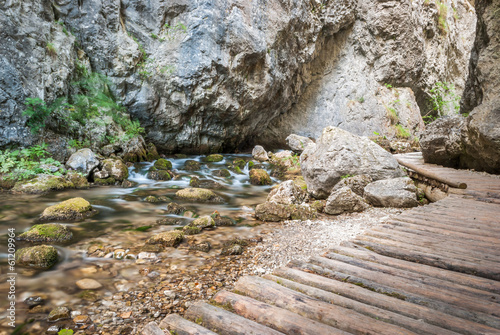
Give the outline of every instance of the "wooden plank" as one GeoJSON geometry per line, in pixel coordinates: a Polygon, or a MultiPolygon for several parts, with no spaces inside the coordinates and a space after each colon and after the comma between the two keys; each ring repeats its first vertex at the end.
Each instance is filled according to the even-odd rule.
{"type": "MultiPolygon", "coordinates": [[[[406,316],[412,318],[425,321],[427,323],[464,334],[485,334],[499,332],[496,329],[458,317],[435,310],[426,306],[422,306],[388,296],[384,296],[378,293],[368,290],[360,289],[359,287],[349,283],[327,278],[312,273],[286,267],[277,269],[273,272],[277,276],[291,280],[291,281],[314,287],[357,301],[406,316]]],[[[317,267],[309,264],[311,268],[317,267]]]]}
{"type": "Polygon", "coordinates": [[[259,323],[275,329],[287,334],[308,334],[312,335],[321,334],[343,335],[348,333],[315,320],[312,320],[287,310],[241,295],[225,291],[221,291],[213,298],[216,302],[227,306],[231,306],[234,312],[241,316],[257,321],[259,323]]]}
{"type": "Polygon", "coordinates": [[[388,245],[384,245],[370,241],[362,240],[359,239],[353,242],[367,248],[373,251],[386,256],[400,259],[429,265],[445,269],[471,274],[482,277],[495,280],[500,280],[500,275],[497,271],[493,271],[489,265],[484,265],[473,262],[454,259],[436,254],[426,253],[404,249],[388,245]]]}
{"type": "Polygon", "coordinates": [[[169,314],[162,320],[159,326],[163,329],[168,329],[171,334],[182,335],[217,335],[217,334],[193,322],[187,320],[183,318],[177,314],[169,314]]]}
{"type": "Polygon", "coordinates": [[[311,298],[305,294],[287,288],[276,283],[259,277],[251,276],[247,276],[239,278],[235,285],[235,289],[254,299],[273,304],[278,307],[283,308],[308,318],[354,334],[408,334],[415,334],[408,330],[366,316],[348,309],[344,308],[311,298]]]}
{"type": "Polygon", "coordinates": [[[391,224],[404,223],[408,223],[427,227],[444,229],[453,232],[458,232],[467,234],[497,238],[497,235],[500,239],[500,234],[495,234],[491,232],[486,229],[481,228],[463,227],[455,226],[447,224],[443,224],[430,221],[422,218],[406,217],[401,217],[399,216],[388,220],[387,223],[391,224]]]}
{"type": "Polygon", "coordinates": [[[366,316],[404,328],[419,334],[426,334],[430,335],[437,334],[456,334],[458,333],[426,323],[416,319],[363,303],[315,287],[302,284],[294,281],[271,275],[265,275],[264,278],[275,282],[283,286],[305,294],[316,299],[345,308],[351,309],[366,316]]]}
{"type": "Polygon", "coordinates": [[[367,261],[374,262],[400,269],[406,270],[425,275],[454,282],[463,285],[498,294],[500,294],[500,282],[484,278],[458,272],[446,270],[428,265],[410,262],[378,254],[367,249],[356,245],[347,241],[343,246],[334,246],[330,249],[332,252],[348,256],[367,261]]]}
{"type": "Polygon", "coordinates": [[[206,328],[210,329],[221,335],[280,335],[284,334],[280,332],[263,325],[209,304],[199,301],[190,306],[185,313],[185,317],[200,324],[206,328]]]}
{"type": "Polygon", "coordinates": [[[461,181],[448,178],[430,171],[420,166],[403,159],[396,158],[398,161],[398,163],[413,170],[418,173],[428,178],[433,179],[448,185],[455,188],[462,189],[467,189],[467,184],[461,181]]]}

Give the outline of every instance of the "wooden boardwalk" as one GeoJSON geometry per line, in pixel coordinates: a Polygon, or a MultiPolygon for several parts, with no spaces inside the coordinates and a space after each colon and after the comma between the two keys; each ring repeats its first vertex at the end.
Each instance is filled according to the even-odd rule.
{"type": "Polygon", "coordinates": [[[177,315],[168,315],[159,326],[177,334],[373,334],[500,334],[500,179],[423,163],[418,153],[398,156],[402,163],[410,163],[447,179],[467,183],[467,189],[449,189],[450,195],[441,201],[407,211],[346,244],[332,249],[321,256],[313,257],[307,262],[295,261],[265,277],[248,276],[240,278],[236,284],[234,292],[222,291],[215,296],[215,304],[197,302],[188,309],[184,319],[177,315]]]}

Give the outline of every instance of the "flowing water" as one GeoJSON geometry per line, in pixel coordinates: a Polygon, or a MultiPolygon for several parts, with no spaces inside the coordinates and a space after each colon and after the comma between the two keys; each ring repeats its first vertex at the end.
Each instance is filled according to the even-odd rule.
{"type": "MultiPolygon", "coordinates": [[[[180,226],[165,226],[156,223],[158,219],[169,217],[178,217],[183,224],[187,224],[193,217],[212,214],[216,209],[222,216],[228,216],[236,222],[235,226],[223,227],[194,236],[210,241],[214,245],[230,238],[246,238],[255,232],[254,226],[256,222],[252,217],[252,206],[264,202],[271,186],[256,186],[249,183],[248,164],[240,174],[232,172],[230,177],[225,178],[213,176],[213,170],[223,169],[235,159],[251,160],[250,155],[225,155],[223,161],[215,163],[205,163],[202,156],[193,156],[182,159],[169,158],[179,177],[169,181],[156,181],[147,178],[147,171],[153,163],[148,162],[138,163],[129,168],[129,179],[138,185],[132,188],[110,187],[96,187],[86,190],[65,190],[40,196],[0,193],[0,257],[2,269],[2,281],[0,288],[2,296],[6,296],[8,287],[6,283],[7,229],[14,227],[17,235],[31,227],[40,213],[47,207],[62,201],[75,197],[82,197],[89,201],[99,212],[96,216],[81,222],[61,222],[69,225],[75,236],[70,242],[55,244],[60,254],[60,262],[48,271],[39,272],[17,266],[16,298],[19,310],[17,323],[24,321],[22,300],[32,295],[43,295],[47,306],[65,306],[81,302],[77,294],[76,281],[82,278],[94,278],[104,285],[103,294],[110,295],[120,289],[120,283],[125,279],[132,282],[141,279],[136,259],[94,258],[86,256],[88,247],[96,243],[110,250],[128,250],[136,256],[147,239],[158,232],[174,229],[180,226]],[[164,196],[174,199],[175,191],[189,187],[190,176],[196,176],[202,180],[211,180],[223,185],[223,188],[214,190],[225,202],[216,204],[176,202],[185,206],[192,214],[181,216],[165,214],[166,202],[149,203],[143,200],[149,195],[164,196]],[[114,267],[109,271],[96,271],[91,265],[102,262],[119,263],[119,267],[114,267]],[[201,170],[193,172],[184,170],[184,164],[187,159],[199,161],[202,165],[201,170]],[[143,227],[141,231],[135,230],[139,227],[143,227]]],[[[204,262],[204,257],[181,248],[177,249],[168,248],[162,254],[180,268],[188,268],[204,262]]],[[[1,319],[6,317],[7,299],[0,298],[1,319]]],[[[17,249],[31,244],[17,241],[16,245],[17,249]]],[[[220,250],[212,250],[209,254],[220,253],[220,250]]],[[[264,170],[270,168],[263,163],[264,170]]],[[[273,184],[279,182],[273,178],[273,184]]]]}

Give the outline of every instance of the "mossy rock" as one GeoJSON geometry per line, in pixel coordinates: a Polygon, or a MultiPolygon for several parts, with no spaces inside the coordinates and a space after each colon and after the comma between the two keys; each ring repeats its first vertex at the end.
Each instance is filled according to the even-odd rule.
{"type": "Polygon", "coordinates": [[[73,198],[49,207],[44,210],[39,219],[39,221],[66,220],[73,221],[78,220],[82,220],[97,214],[97,210],[93,209],[89,202],[82,198],[73,198]]]}
{"type": "Polygon", "coordinates": [[[112,177],[107,177],[109,178],[94,178],[94,184],[96,185],[107,186],[114,185],[116,184],[116,180],[112,177]]]}
{"type": "Polygon", "coordinates": [[[174,157],[178,159],[183,159],[189,157],[185,154],[175,154],[174,157]]]}
{"type": "Polygon", "coordinates": [[[185,221],[185,219],[179,218],[163,218],[157,220],[156,223],[160,225],[183,225],[185,221]]]}
{"type": "Polygon", "coordinates": [[[222,177],[226,178],[231,176],[231,173],[226,169],[222,169],[218,170],[214,170],[212,173],[213,175],[218,177],[222,177]]]}
{"type": "Polygon", "coordinates": [[[148,143],[147,147],[147,151],[146,156],[148,161],[153,161],[159,159],[160,157],[157,151],[157,149],[153,143],[148,143]]]}
{"type": "Polygon", "coordinates": [[[181,215],[187,210],[185,207],[174,202],[172,202],[167,205],[165,212],[165,213],[170,214],[181,215]]]}
{"type": "Polygon", "coordinates": [[[59,306],[61,307],[57,307],[50,312],[47,318],[48,322],[55,322],[67,319],[71,318],[70,317],[70,311],[67,307],[59,306]]]}
{"type": "Polygon", "coordinates": [[[52,246],[42,245],[19,249],[15,252],[15,256],[16,262],[19,266],[35,268],[36,269],[46,270],[50,268],[56,264],[58,260],[58,254],[56,249],[52,246]]]}
{"type": "Polygon", "coordinates": [[[200,179],[197,177],[191,177],[189,184],[189,186],[196,188],[199,188],[200,186],[200,179]]]}
{"type": "Polygon", "coordinates": [[[160,158],[154,163],[154,167],[159,170],[171,170],[172,168],[172,163],[168,160],[160,158]]]}
{"type": "Polygon", "coordinates": [[[183,232],[174,230],[175,231],[170,231],[157,234],[150,238],[147,242],[147,244],[157,244],[161,245],[165,247],[177,247],[184,239],[184,234],[183,232]]]}
{"type": "Polygon", "coordinates": [[[196,226],[187,225],[185,226],[184,226],[182,230],[185,235],[193,235],[198,234],[201,232],[201,228],[196,226]]]}
{"type": "Polygon", "coordinates": [[[130,188],[135,187],[139,184],[136,182],[128,180],[124,180],[121,184],[120,186],[123,188],[130,188]]]}
{"type": "Polygon", "coordinates": [[[197,171],[201,169],[201,165],[198,161],[192,160],[187,160],[184,165],[184,169],[188,171],[197,171]]]}
{"type": "Polygon", "coordinates": [[[2,174],[4,175],[0,175],[0,189],[4,189],[8,190],[12,189],[15,185],[16,184],[16,180],[9,178],[10,177],[6,174],[2,174]]]}
{"type": "Polygon", "coordinates": [[[91,186],[90,185],[86,177],[83,175],[75,171],[69,171],[66,176],[66,179],[72,183],[76,189],[87,189],[91,186]]]}
{"type": "Polygon", "coordinates": [[[307,220],[315,218],[317,213],[314,209],[308,206],[304,205],[291,205],[281,204],[273,202],[266,202],[257,206],[255,211],[255,215],[259,220],[276,222],[281,221],[292,219],[293,220],[307,220]]]}
{"type": "Polygon", "coordinates": [[[218,211],[216,211],[210,215],[214,221],[216,226],[233,226],[235,223],[235,221],[229,217],[225,216],[221,216],[218,211]]]}
{"type": "Polygon", "coordinates": [[[156,203],[160,201],[156,196],[153,196],[151,195],[147,197],[143,200],[150,203],[156,203]]]}
{"type": "Polygon", "coordinates": [[[27,231],[19,235],[17,239],[32,242],[62,242],[67,241],[72,239],[73,235],[70,229],[66,225],[51,223],[47,224],[38,224],[33,226],[27,231]]]}
{"type": "Polygon", "coordinates": [[[189,186],[196,188],[216,189],[221,189],[225,187],[225,186],[212,180],[201,180],[197,177],[192,177],[190,180],[189,186]]]}
{"type": "Polygon", "coordinates": [[[207,189],[201,188],[185,188],[187,189],[180,190],[176,192],[176,197],[183,200],[193,202],[223,202],[223,199],[215,194],[213,191],[207,189]]]}
{"type": "Polygon", "coordinates": [[[240,169],[244,169],[245,165],[246,167],[247,162],[243,159],[235,159],[234,161],[233,159],[232,165],[235,167],[239,167],[240,169]]]}
{"type": "Polygon", "coordinates": [[[160,170],[155,167],[151,167],[148,172],[147,176],[149,179],[161,181],[167,181],[172,179],[172,177],[170,171],[164,170],[160,170]]]}
{"type": "Polygon", "coordinates": [[[41,174],[35,178],[27,181],[20,181],[15,184],[12,190],[15,194],[16,193],[39,194],[46,193],[52,190],[60,190],[70,188],[74,188],[74,184],[70,181],[65,179],[64,177],[51,175],[41,174]]]}
{"type": "Polygon", "coordinates": [[[224,158],[222,155],[218,154],[212,154],[207,156],[204,159],[204,161],[209,162],[219,162],[225,159],[224,158]]]}
{"type": "Polygon", "coordinates": [[[244,252],[244,247],[248,245],[248,243],[246,240],[238,239],[233,239],[224,243],[221,251],[221,255],[240,255],[244,252]]]}
{"type": "Polygon", "coordinates": [[[215,223],[214,219],[210,216],[205,216],[198,218],[193,221],[188,225],[198,227],[201,229],[213,228],[215,227],[215,223]]]}
{"type": "Polygon", "coordinates": [[[318,212],[323,212],[326,205],[326,200],[316,200],[310,204],[310,207],[318,212]]]}
{"type": "Polygon", "coordinates": [[[249,173],[250,179],[250,183],[254,185],[271,185],[272,183],[271,179],[269,175],[266,170],[260,169],[251,169],[249,173]]]}
{"type": "Polygon", "coordinates": [[[107,172],[109,176],[113,178],[117,181],[121,181],[126,180],[129,176],[129,171],[127,165],[120,159],[107,159],[102,162],[103,168],[102,166],[102,170],[107,172]]]}

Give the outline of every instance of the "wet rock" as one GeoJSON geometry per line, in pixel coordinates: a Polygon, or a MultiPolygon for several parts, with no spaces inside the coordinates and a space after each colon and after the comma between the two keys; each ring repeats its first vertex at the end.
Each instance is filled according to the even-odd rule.
{"type": "Polygon", "coordinates": [[[199,188],[185,188],[187,189],[180,190],[176,192],[176,197],[183,200],[193,202],[223,202],[223,199],[215,194],[213,191],[207,189],[199,188]]]}
{"type": "Polygon", "coordinates": [[[242,246],[237,244],[238,245],[234,245],[223,251],[225,252],[221,253],[224,255],[241,255],[243,252],[244,251],[242,246]]]}
{"type": "Polygon", "coordinates": [[[266,202],[263,204],[261,204],[256,207],[255,214],[256,218],[263,221],[272,221],[276,222],[290,219],[295,220],[305,220],[313,218],[316,216],[316,212],[310,207],[306,205],[289,205],[281,204],[273,202],[266,202]]]}
{"type": "Polygon", "coordinates": [[[94,215],[98,212],[93,209],[89,202],[82,198],[73,198],[47,208],[46,208],[40,216],[39,221],[65,220],[72,221],[85,219],[94,215]]]}
{"type": "Polygon", "coordinates": [[[36,246],[18,249],[15,253],[16,263],[21,266],[26,267],[30,267],[36,269],[40,269],[45,270],[50,268],[57,263],[59,257],[56,249],[52,246],[40,245],[36,246]]]}
{"type": "Polygon", "coordinates": [[[78,315],[74,317],[73,320],[74,323],[79,326],[90,324],[92,323],[92,321],[88,315],[78,315]]]}
{"type": "Polygon", "coordinates": [[[217,189],[225,188],[224,187],[224,185],[218,183],[212,180],[201,180],[197,177],[192,177],[189,184],[191,187],[198,188],[217,189]]]}
{"type": "Polygon", "coordinates": [[[203,242],[191,244],[189,248],[191,250],[206,252],[208,252],[211,250],[211,246],[210,242],[206,241],[203,242]]]}
{"type": "Polygon", "coordinates": [[[191,222],[189,225],[193,226],[198,227],[201,229],[204,229],[211,228],[215,227],[215,223],[214,219],[210,216],[204,216],[199,218],[198,218],[191,222]]]}
{"type": "Polygon", "coordinates": [[[61,190],[69,188],[74,188],[75,186],[72,182],[68,180],[61,176],[48,175],[44,174],[39,174],[36,178],[25,181],[17,181],[12,189],[12,192],[17,193],[37,194],[41,194],[46,193],[52,190],[61,190]]]}
{"type": "Polygon", "coordinates": [[[266,170],[260,169],[251,169],[249,173],[250,179],[250,183],[254,185],[271,185],[272,183],[271,179],[269,175],[266,170]]]}
{"type": "Polygon", "coordinates": [[[129,188],[136,187],[138,184],[135,182],[128,180],[124,180],[121,185],[122,188],[129,188]]]}
{"type": "Polygon", "coordinates": [[[204,159],[205,162],[219,162],[224,160],[224,157],[222,155],[218,154],[213,154],[206,156],[204,159]]]}
{"type": "Polygon", "coordinates": [[[366,175],[358,175],[344,178],[332,188],[332,193],[344,187],[348,187],[356,194],[362,197],[364,194],[364,188],[370,183],[374,181],[370,176],[366,175]]]}
{"type": "Polygon", "coordinates": [[[269,160],[268,154],[267,153],[263,147],[259,145],[258,145],[254,147],[252,151],[252,157],[257,160],[261,162],[264,162],[269,160]]]}
{"type": "Polygon", "coordinates": [[[103,179],[95,177],[94,179],[94,183],[95,185],[106,186],[111,186],[116,184],[118,182],[112,177],[105,178],[103,179]]]}
{"type": "Polygon", "coordinates": [[[148,172],[147,176],[149,179],[163,181],[167,181],[172,179],[172,176],[171,171],[164,170],[160,170],[155,167],[151,167],[148,172]]]}
{"type": "Polygon", "coordinates": [[[335,185],[340,181],[342,176],[351,175],[368,175],[376,180],[399,177],[404,175],[394,157],[372,141],[365,137],[360,137],[339,128],[333,127],[328,127],[323,130],[322,135],[316,144],[308,146],[300,156],[302,172],[304,178],[308,186],[308,190],[314,197],[319,199],[328,197],[335,185]]]}
{"type": "Polygon", "coordinates": [[[109,178],[109,173],[106,171],[101,171],[103,170],[99,171],[98,171],[94,173],[94,178],[97,179],[105,179],[109,178]]]}
{"type": "Polygon", "coordinates": [[[291,151],[287,150],[283,150],[275,154],[270,155],[270,162],[272,170],[271,176],[281,178],[285,177],[288,173],[295,171],[300,171],[300,161],[298,156],[294,155],[291,151]]]}
{"type": "Polygon", "coordinates": [[[72,154],[66,163],[66,168],[71,169],[84,174],[88,178],[90,174],[94,168],[98,167],[100,163],[97,157],[93,151],[87,148],[85,148],[77,151],[76,153],[72,154]]]}
{"type": "Polygon", "coordinates": [[[50,322],[56,322],[61,320],[70,319],[70,310],[66,307],[57,307],[50,312],[47,319],[50,322]]]}
{"type": "Polygon", "coordinates": [[[156,161],[155,162],[153,166],[157,169],[160,170],[171,170],[172,168],[172,163],[168,160],[161,158],[156,161]]]}
{"type": "Polygon", "coordinates": [[[102,287],[102,284],[97,281],[93,279],[88,278],[84,278],[84,279],[79,280],[76,282],[76,286],[81,289],[84,290],[91,290],[98,289],[102,287]]]}
{"type": "Polygon", "coordinates": [[[17,238],[20,240],[32,242],[62,242],[67,241],[72,239],[73,235],[70,229],[66,225],[51,223],[47,224],[38,224],[33,226],[27,231],[21,234],[17,238]]]}
{"type": "Polygon", "coordinates": [[[369,206],[362,197],[353,192],[349,187],[345,186],[333,192],[328,198],[324,210],[325,213],[335,215],[346,213],[361,212],[367,209],[369,206]]]}
{"type": "Polygon", "coordinates": [[[381,180],[371,183],[365,187],[364,196],[366,200],[374,206],[385,207],[407,208],[414,207],[419,205],[416,195],[417,191],[416,187],[411,179],[407,177],[402,177],[393,179],[381,180]]]}
{"type": "Polygon", "coordinates": [[[164,247],[176,247],[183,241],[184,237],[184,236],[183,232],[177,231],[170,231],[166,232],[160,233],[150,238],[147,242],[147,244],[158,244],[164,247]]]}
{"type": "Polygon", "coordinates": [[[234,239],[224,243],[221,251],[221,255],[240,255],[244,252],[244,247],[248,245],[248,242],[245,240],[238,239],[234,239]]]}
{"type": "Polygon", "coordinates": [[[74,185],[74,188],[79,189],[85,189],[89,188],[90,185],[86,177],[82,174],[75,171],[68,171],[68,172],[65,178],[74,185]]]}
{"type": "Polygon", "coordinates": [[[185,207],[174,202],[168,203],[165,211],[165,213],[170,214],[182,215],[187,210],[185,207]]]}
{"type": "Polygon", "coordinates": [[[165,332],[159,328],[158,324],[155,322],[150,322],[144,327],[141,333],[143,335],[165,335],[165,332]]]}
{"type": "Polygon", "coordinates": [[[40,305],[44,304],[44,300],[42,297],[38,296],[30,296],[24,300],[25,301],[23,302],[31,308],[40,305]]]}
{"type": "Polygon", "coordinates": [[[223,169],[219,170],[215,170],[211,173],[215,176],[218,177],[222,177],[226,178],[231,176],[231,173],[226,169],[223,169]]]}
{"type": "Polygon", "coordinates": [[[229,217],[225,216],[221,216],[219,212],[217,211],[216,211],[210,215],[211,217],[214,221],[216,226],[232,226],[235,224],[233,220],[229,217]]]}
{"type": "Polygon", "coordinates": [[[233,167],[238,167],[241,171],[245,167],[247,163],[245,159],[241,158],[235,158],[232,163],[233,167]]]}
{"type": "Polygon", "coordinates": [[[101,170],[117,181],[121,181],[126,180],[129,176],[129,172],[127,167],[125,163],[120,159],[105,159],[102,163],[102,168],[101,170]]]}
{"type": "Polygon", "coordinates": [[[186,160],[185,164],[184,165],[184,170],[191,171],[197,171],[201,169],[201,165],[198,161],[192,160],[186,160]]]}
{"type": "Polygon", "coordinates": [[[151,196],[147,196],[144,200],[145,202],[156,203],[161,201],[155,196],[149,195],[151,196]]]}
{"type": "Polygon", "coordinates": [[[84,290],[78,294],[78,297],[86,301],[94,302],[95,301],[99,300],[101,297],[99,293],[91,290],[84,290]]]}
{"type": "Polygon", "coordinates": [[[163,219],[159,219],[155,222],[158,224],[163,225],[182,225],[184,222],[184,220],[179,218],[164,218],[163,219]]]}
{"type": "Polygon", "coordinates": [[[286,142],[290,149],[295,152],[298,153],[302,153],[308,145],[314,144],[314,141],[313,141],[307,137],[302,136],[294,134],[290,134],[286,139],[286,142]]]}
{"type": "Polygon", "coordinates": [[[192,225],[189,224],[189,225],[184,226],[182,230],[185,235],[192,235],[199,234],[202,230],[200,227],[192,225]]]}
{"type": "Polygon", "coordinates": [[[274,187],[269,194],[266,201],[271,202],[282,204],[300,204],[307,200],[308,196],[307,192],[300,187],[296,185],[295,181],[289,180],[279,184],[278,186],[274,187]]]}

